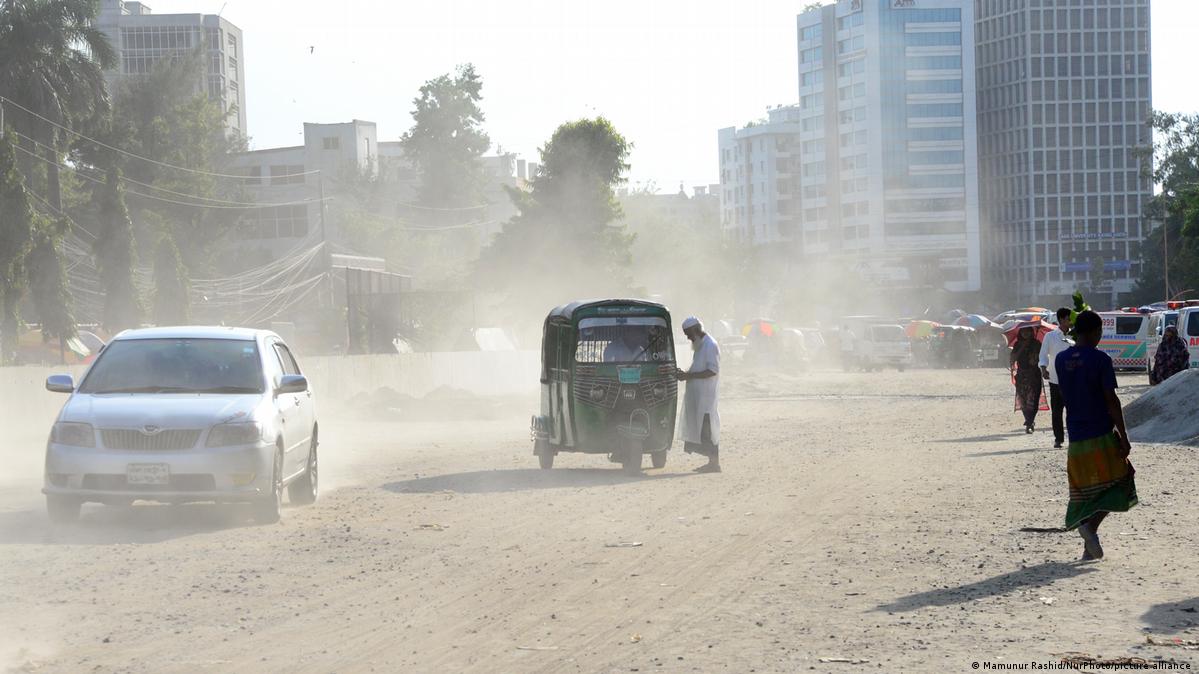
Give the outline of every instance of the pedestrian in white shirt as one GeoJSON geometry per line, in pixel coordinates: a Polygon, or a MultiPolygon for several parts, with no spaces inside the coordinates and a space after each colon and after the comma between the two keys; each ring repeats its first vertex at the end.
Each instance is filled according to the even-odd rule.
{"type": "Polygon", "coordinates": [[[1058,321],[1058,329],[1046,334],[1043,340],[1040,355],[1040,365],[1043,377],[1049,382],[1052,423],[1056,448],[1062,448],[1065,440],[1065,431],[1063,415],[1065,404],[1059,385],[1059,381],[1055,366],[1057,355],[1073,346],[1073,342],[1067,335],[1071,328],[1071,309],[1059,308],[1056,313],[1058,321]]]}
{"type": "Polygon", "coordinates": [[[718,405],[720,351],[717,342],[703,330],[703,326],[696,317],[688,317],[682,325],[685,334],[692,344],[693,352],[692,364],[687,371],[676,370],[677,380],[686,382],[681,430],[685,453],[696,453],[708,457],[708,463],[694,470],[703,473],[721,473],[719,460],[720,420],[718,405]]]}

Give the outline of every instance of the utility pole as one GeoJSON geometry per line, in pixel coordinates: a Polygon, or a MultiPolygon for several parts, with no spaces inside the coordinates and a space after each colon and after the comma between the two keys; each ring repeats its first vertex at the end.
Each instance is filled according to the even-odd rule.
{"type": "Polygon", "coordinates": [[[1163,221],[1162,225],[1163,237],[1164,280],[1165,290],[1165,297],[1168,302],[1171,298],[1169,279],[1169,267],[1168,244],[1168,222],[1163,221]]]}

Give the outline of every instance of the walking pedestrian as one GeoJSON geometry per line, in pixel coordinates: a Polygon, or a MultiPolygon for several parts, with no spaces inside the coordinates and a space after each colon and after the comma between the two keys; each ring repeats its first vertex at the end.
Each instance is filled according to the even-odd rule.
{"type": "Polygon", "coordinates": [[[1138,503],[1134,478],[1135,472],[1128,458],[1131,450],[1120,401],[1116,393],[1117,383],[1111,357],[1096,348],[1102,337],[1102,318],[1090,310],[1078,314],[1075,331],[1077,344],[1058,355],[1055,367],[1066,406],[1069,440],[1067,464],[1069,496],[1065,522],[1067,530],[1077,528],[1084,541],[1084,561],[1101,559],[1104,554],[1098,534],[1099,526],[1110,512],[1125,512],[1138,503]]]}
{"type": "Polygon", "coordinates": [[[1062,449],[1065,439],[1065,430],[1063,414],[1065,405],[1061,395],[1056,369],[1056,357],[1074,344],[1068,336],[1071,326],[1071,310],[1067,308],[1059,308],[1056,313],[1058,321],[1058,328],[1044,336],[1040,352],[1040,366],[1043,378],[1049,382],[1051,417],[1055,443],[1054,448],[1062,449]]]}
{"type": "Polygon", "coordinates": [[[1181,339],[1176,326],[1169,326],[1164,329],[1163,338],[1155,355],[1153,366],[1150,373],[1150,385],[1158,385],[1178,373],[1189,368],[1190,354],[1186,342],[1181,339]]]}
{"type": "Polygon", "coordinates": [[[1010,357],[1010,364],[1012,369],[1018,407],[1023,412],[1026,433],[1031,434],[1035,431],[1035,420],[1040,407],[1043,390],[1043,378],[1039,369],[1040,345],[1037,340],[1033,328],[1024,326],[1019,332],[1010,357]]]}

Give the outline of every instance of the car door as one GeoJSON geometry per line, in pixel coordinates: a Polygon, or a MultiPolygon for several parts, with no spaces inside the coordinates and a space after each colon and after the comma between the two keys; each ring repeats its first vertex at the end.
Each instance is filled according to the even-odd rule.
{"type": "MultiPolygon", "coordinates": [[[[287,408],[286,417],[288,444],[285,455],[286,474],[290,476],[300,472],[305,469],[308,456],[312,430],[315,418],[312,391],[310,389],[300,393],[285,394],[290,404],[283,404],[287,408]]],[[[303,375],[298,364],[290,350],[284,343],[277,341],[274,345],[285,375],[303,375]]]]}

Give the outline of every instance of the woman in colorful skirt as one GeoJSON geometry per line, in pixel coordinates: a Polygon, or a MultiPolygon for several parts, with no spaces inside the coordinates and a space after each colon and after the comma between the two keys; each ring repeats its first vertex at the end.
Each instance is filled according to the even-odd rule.
{"type": "Polygon", "coordinates": [[[1069,501],[1066,516],[1066,529],[1078,529],[1084,541],[1083,561],[1097,560],[1104,556],[1097,531],[1109,512],[1125,512],[1138,503],[1133,468],[1128,459],[1131,449],[1119,399],[1116,393],[1117,383],[1111,358],[1096,348],[1102,336],[1102,319],[1090,310],[1079,314],[1076,324],[1077,344],[1056,356],[1056,367],[1060,389],[1065,401],[1069,436],[1068,457],[1069,501]]]}
{"type": "Polygon", "coordinates": [[[1032,434],[1035,429],[1035,419],[1040,408],[1043,388],[1042,374],[1039,367],[1040,344],[1037,340],[1033,329],[1027,327],[1020,330],[1010,356],[1010,363],[1013,370],[1017,406],[1023,413],[1026,433],[1032,434]]]}

